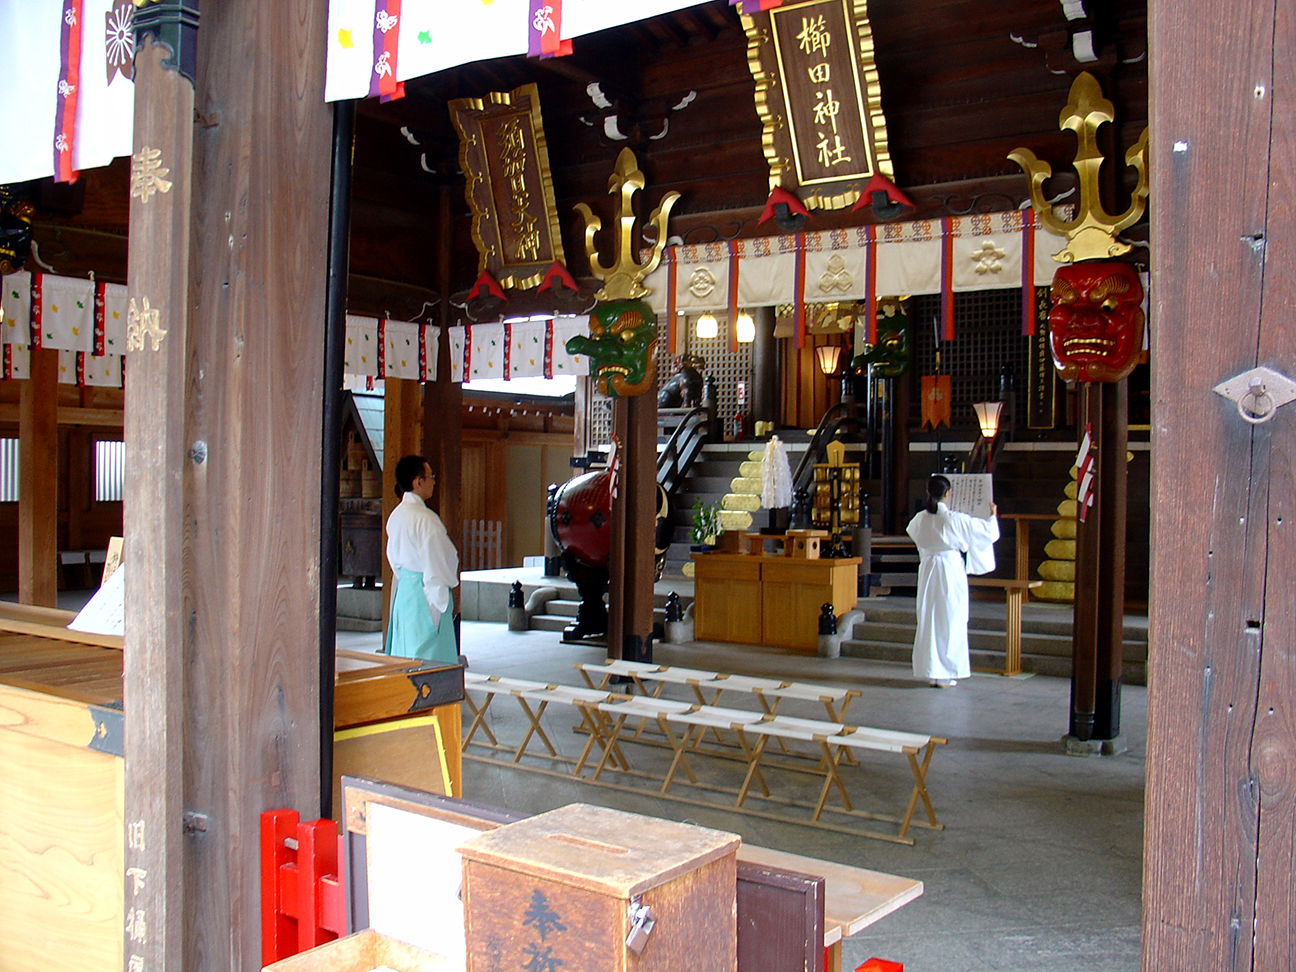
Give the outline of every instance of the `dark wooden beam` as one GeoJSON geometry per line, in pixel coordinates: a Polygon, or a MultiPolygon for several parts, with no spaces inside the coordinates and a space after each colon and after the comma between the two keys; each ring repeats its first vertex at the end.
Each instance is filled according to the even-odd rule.
{"type": "Polygon", "coordinates": [[[57,579],[57,479],[58,433],[57,405],[58,351],[32,349],[30,356],[30,376],[21,383],[19,411],[19,516],[18,521],[19,603],[56,607],[57,579]]]}

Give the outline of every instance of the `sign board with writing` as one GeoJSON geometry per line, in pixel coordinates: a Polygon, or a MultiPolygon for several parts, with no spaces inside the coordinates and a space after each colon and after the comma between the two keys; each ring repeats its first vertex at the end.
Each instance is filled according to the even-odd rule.
{"type": "Polygon", "coordinates": [[[951,485],[945,501],[950,509],[983,519],[988,519],[992,516],[991,507],[993,500],[993,484],[991,474],[945,474],[951,485]]]}
{"type": "Polygon", "coordinates": [[[809,208],[839,209],[853,204],[873,173],[892,174],[878,76],[873,60],[873,44],[865,0],[808,0],[744,15],[742,21],[747,35],[749,67],[756,81],[756,106],[764,127],[763,145],[770,168],[771,188],[779,187],[796,192],[809,208]]]}
{"type": "Polygon", "coordinates": [[[1036,312],[1035,333],[1029,337],[1029,356],[1027,426],[1031,429],[1053,429],[1057,422],[1057,389],[1058,381],[1051,350],[1048,321],[1050,300],[1048,288],[1036,287],[1036,312]]]}
{"type": "Polygon", "coordinates": [[[503,287],[525,289],[539,285],[548,266],[564,259],[536,84],[528,84],[508,92],[493,92],[484,97],[449,101],[451,116],[460,138],[460,166],[467,179],[466,197],[473,214],[473,238],[480,254],[479,271],[489,271],[503,287]]]}

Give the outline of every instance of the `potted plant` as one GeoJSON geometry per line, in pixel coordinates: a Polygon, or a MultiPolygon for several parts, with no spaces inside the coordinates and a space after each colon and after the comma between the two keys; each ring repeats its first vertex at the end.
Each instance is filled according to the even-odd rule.
{"type": "Polygon", "coordinates": [[[720,516],[721,508],[719,502],[710,504],[700,503],[695,506],[693,522],[690,535],[694,550],[704,550],[714,545],[721,531],[720,516]]]}

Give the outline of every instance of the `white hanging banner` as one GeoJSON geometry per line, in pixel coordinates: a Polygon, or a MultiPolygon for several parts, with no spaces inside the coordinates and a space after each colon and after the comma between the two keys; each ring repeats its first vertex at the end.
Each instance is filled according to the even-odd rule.
{"type": "Polygon", "coordinates": [[[344,373],[375,378],[378,374],[378,323],[376,318],[347,314],[345,324],[344,373]]]}
{"type": "MultiPolygon", "coordinates": [[[[529,0],[402,0],[396,22],[387,29],[397,31],[396,81],[404,81],[471,62],[524,54],[528,51],[529,28],[533,17],[529,0]]],[[[378,8],[374,0],[330,0],[325,93],[325,101],[368,97],[376,65],[373,38],[378,8]]],[[[563,0],[561,7],[561,39],[566,40],[694,5],[695,0],[640,0],[633,4],[599,0],[563,0]]],[[[392,8],[380,0],[384,22],[390,24],[392,8]]]]}
{"type": "Polygon", "coordinates": [[[504,378],[504,354],[505,350],[504,327],[503,323],[472,324],[471,331],[471,347],[469,351],[467,380],[504,378]]]}
{"type": "Polygon", "coordinates": [[[70,351],[93,352],[94,314],[94,284],[88,280],[48,275],[42,276],[41,347],[70,351]]]}
{"type": "MultiPolygon", "coordinates": [[[[11,0],[0,4],[0,62],[5,72],[5,91],[0,103],[0,131],[5,132],[4,151],[0,153],[0,185],[54,176],[55,119],[60,77],[63,4],[60,0],[11,0]]],[[[128,24],[132,8],[131,0],[83,0],[81,22],[81,59],[76,95],[76,114],[72,156],[72,168],[79,170],[105,165],[114,158],[132,153],[134,93],[132,81],[120,71],[127,44],[133,56],[133,34],[121,25],[124,17],[128,24]]]]}
{"type": "Polygon", "coordinates": [[[589,375],[589,358],[583,355],[572,355],[566,349],[566,343],[572,336],[589,334],[589,314],[580,316],[555,318],[551,325],[552,345],[552,353],[545,377],[551,378],[560,375],[589,375]]]}
{"type": "Polygon", "coordinates": [[[507,378],[544,377],[544,370],[546,337],[552,326],[552,321],[526,321],[513,323],[508,326],[509,337],[507,378]]]}
{"type": "Polygon", "coordinates": [[[0,295],[0,343],[25,349],[30,344],[30,299],[31,277],[29,272],[23,271],[2,277],[0,295]]]}

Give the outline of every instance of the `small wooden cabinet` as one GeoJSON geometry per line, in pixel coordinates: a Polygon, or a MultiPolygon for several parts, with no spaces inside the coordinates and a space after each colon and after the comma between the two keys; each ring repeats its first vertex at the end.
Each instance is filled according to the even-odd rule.
{"type": "Polygon", "coordinates": [[[817,648],[817,623],[823,603],[830,603],[838,616],[856,605],[859,558],[809,559],[753,554],[706,553],[692,555],[695,566],[694,636],[699,640],[757,644],[815,652],[817,648]]]}

